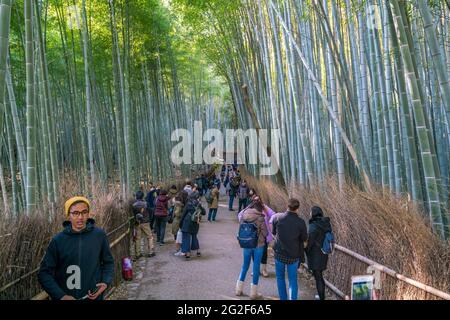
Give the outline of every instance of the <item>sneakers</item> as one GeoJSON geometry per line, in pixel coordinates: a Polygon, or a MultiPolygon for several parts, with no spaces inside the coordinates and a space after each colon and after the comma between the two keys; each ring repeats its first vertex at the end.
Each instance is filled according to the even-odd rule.
{"type": "Polygon", "coordinates": [[[174,252],[174,256],[184,256],[185,254],[183,252],[179,251],[178,250],[175,254],[174,252]]]}
{"type": "Polygon", "coordinates": [[[201,257],[201,252],[198,252],[196,253],[197,257],[201,257]]]}
{"type": "Polygon", "coordinates": [[[133,261],[136,261],[143,257],[143,255],[141,254],[138,255],[133,258],[133,261]]]}
{"type": "Polygon", "coordinates": [[[148,256],[146,257],[150,257],[148,258],[153,257],[155,256],[155,253],[153,252],[146,255],[148,256]]]}

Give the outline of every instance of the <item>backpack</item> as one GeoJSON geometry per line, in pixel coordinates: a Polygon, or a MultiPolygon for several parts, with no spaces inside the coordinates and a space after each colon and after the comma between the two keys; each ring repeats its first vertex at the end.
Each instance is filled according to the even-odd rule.
{"type": "Polygon", "coordinates": [[[205,213],[204,209],[199,203],[195,209],[195,210],[191,215],[191,222],[199,224],[201,220],[201,216],[206,214],[205,213]]]}
{"type": "Polygon", "coordinates": [[[321,249],[322,253],[327,255],[333,253],[335,244],[335,240],[334,235],[331,231],[329,231],[325,233],[325,235],[324,240],[321,249]]]}
{"type": "Polygon", "coordinates": [[[205,195],[206,202],[209,204],[210,204],[214,201],[213,200],[211,189],[208,189],[208,190],[205,195]]]}
{"type": "Polygon", "coordinates": [[[256,224],[244,221],[240,224],[238,232],[237,237],[237,239],[241,248],[255,248],[257,247],[258,239],[258,229],[256,224]]]}
{"type": "Polygon", "coordinates": [[[240,183],[239,179],[235,178],[233,178],[231,182],[231,186],[236,188],[237,187],[238,187],[240,183]]]}
{"type": "Polygon", "coordinates": [[[173,223],[174,217],[174,208],[176,207],[172,206],[169,209],[168,217],[168,221],[166,221],[170,224],[173,223]]]}

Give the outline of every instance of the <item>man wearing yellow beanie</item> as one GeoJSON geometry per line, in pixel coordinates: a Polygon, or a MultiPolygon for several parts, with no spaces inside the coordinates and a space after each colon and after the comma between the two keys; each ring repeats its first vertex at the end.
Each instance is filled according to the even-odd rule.
{"type": "Polygon", "coordinates": [[[90,203],[87,198],[79,196],[68,199],[64,206],[66,220],[63,224],[64,230],[52,238],[40,267],[38,278],[40,284],[53,300],[64,300],[87,299],[95,300],[103,298],[103,293],[113,280],[114,260],[111,253],[106,233],[101,229],[95,226],[95,222],[90,216],[90,203]]]}

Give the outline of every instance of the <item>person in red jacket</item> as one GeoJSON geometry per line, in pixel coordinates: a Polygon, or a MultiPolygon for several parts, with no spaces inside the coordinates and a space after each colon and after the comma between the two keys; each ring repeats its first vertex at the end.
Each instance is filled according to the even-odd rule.
{"type": "Polygon", "coordinates": [[[168,206],[170,198],[168,196],[166,190],[162,189],[156,200],[155,209],[155,226],[157,237],[157,242],[160,246],[164,245],[165,230],[168,218],[168,206]]]}

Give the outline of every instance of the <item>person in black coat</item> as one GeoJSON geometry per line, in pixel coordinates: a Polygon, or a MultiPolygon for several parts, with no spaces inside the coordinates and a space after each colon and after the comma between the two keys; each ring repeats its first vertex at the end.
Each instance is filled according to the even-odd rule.
{"type": "Polygon", "coordinates": [[[38,280],[43,289],[48,293],[52,300],[79,300],[83,299],[98,300],[103,300],[103,292],[112,284],[115,264],[110,248],[107,235],[104,230],[95,226],[95,221],[91,218],[90,203],[87,198],[77,196],[67,200],[64,207],[66,218],[63,224],[63,231],[54,236],[50,242],[38,273],[38,280]]]}
{"type": "Polygon", "coordinates": [[[199,244],[197,236],[199,229],[199,221],[192,221],[192,216],[200,205],[201,211],[201,215],[205,215],[206,211],[201,206],[199,199],[199,194],[194,192],[189,196],[188,201],[184,209],[182,217],[180,223],[180,228],[182,232],[182,238],[181,251],[184,255],[187,261],[189,260],[191,255],[191,251],[196,250],[197,252],[197,256],[200,257],[201,256],[199,244]]]}
{"type": "Polygon", "coordinates": [[[332,231],[329,217],[324,217],[322,209],[320,207],[314,206],[311,210],[311,218],[309,221],[308,240],[306,250],[309,270],[311,270],[315,279],[318,293],[320,300],[325,300],[325,282],[323,276],[323,271],[327,269],[328,255],[322,252],[322,246],[326,233],[332,231]]]}

